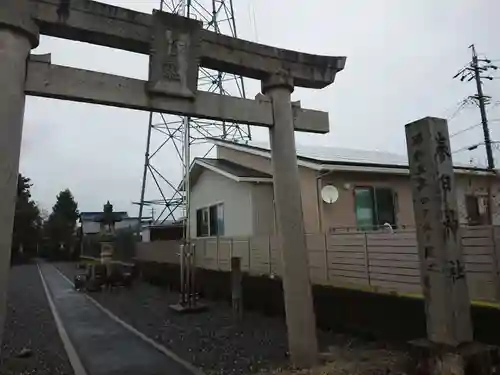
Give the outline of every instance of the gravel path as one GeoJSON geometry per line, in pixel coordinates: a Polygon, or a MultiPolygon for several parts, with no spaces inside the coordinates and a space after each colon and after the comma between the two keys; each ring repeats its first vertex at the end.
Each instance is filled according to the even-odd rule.
{"type": "MultiPolygon", "coordinates": [[[[286,335],[286,327],[283,319],[264,316],[258,313],[246,312],[242,321],[235,325],[230,306],[223,302],[211,302],[207,313],[181,315],[173,312],[167,306],[178,301],[178,294],[144,283],[137,283],[131,291],[119,290],[112,292],[92,293],[95,299],[119,317],[153,339],[161,343],[181,357],[204,370],[208,374],[244,374],[275,371],[288,366],[286,335]]],[[[383,351],[386,347],[379,343],[366,343],[347,336],[318,332],[320,346],[324,350],[331,346],[346,349],[352,353],[354,347],[363,348],[365,357],[368,351],[383,351]]],[[[75,264],[58,264],[58,268],[72,280],[75,271],[75,264]]]]}
{"type": "Polygon", "coordinates": [[[47,300],[44,291],[36,265],[17,265],[11,269],[8,301],[8,310],[0,360],[0,375],[72,375],[73,371],[60,338],[47,300]],[[25,348],[31,350],[31,355],[26,358],[17,358],[18,354],[25,348]]]}

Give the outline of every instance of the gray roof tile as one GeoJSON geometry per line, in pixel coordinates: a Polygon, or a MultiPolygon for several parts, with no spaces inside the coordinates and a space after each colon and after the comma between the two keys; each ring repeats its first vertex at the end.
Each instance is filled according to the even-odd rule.
{"type": "MultiPolygon", "coordinates": [[[[297,156],[302,159],[308,159],[314,162],[325,164],[350,164],[354,165],[358,164],[367,165],[380,165],[396,167],[408,167],[408,160],[406,155],[397,154],[383,151],[374,151],[344,148],[319,146],[311,146],[296,144],[297,156]]],[[[225,143],[232,144],[254,148],[269,152],[270,150],[269,142],[261,141],[235,142],[222,140],[225,143]]],[[[454,161],[455,167],[473,169],[487,169],[484,166],[468,164],[454,161]]],[[[220,142],[220,139],[213,139],[220,142]]]]}

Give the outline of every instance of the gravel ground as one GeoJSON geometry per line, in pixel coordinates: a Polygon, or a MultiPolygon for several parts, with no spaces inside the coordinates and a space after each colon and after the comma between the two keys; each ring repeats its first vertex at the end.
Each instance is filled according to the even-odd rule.
{"type": "MultiPolygon", "coordinates": [[[[183,315],[172,312],[167,306],[178,301],[178,294],[144,283],[136,283],[131,291],[117,290],[112,292],[92,293],[93,297],[116,315],[148,336],[161,343],[181,357],[204,370],[208,374],[229,374],[276,373],[287,369],[288,363],[286,337],[286,327],[282,319],[274,317],[267,317],[258,313],[246,312],[242,321],[236,324],[232,317],[231,307],[225,302],[209,303],[209,312],[183,315]]],[[[365,367],[369,374],[376,374],[373,370],[374,366],[382,370],[381,374],[398,373],[384,371],[393,367],[394,358],[404,357],[403,353],[394,350],[381,343],[368,343],[351,337],[323,332],[317,332],[321,349],[331,353],[328,359],[336,361],[334,370],[324,372],[331,374],[341,374],[345,372],[335,372],[341,361],[345,361],[341,368],[348,368],[351,374],[362,374],[365,367]],[[360,371],[351,372],[353,363],[362,363],[360,371]]],[[[75,271],[75,264],[58,264],[58,268],[72,280],[75,271]]]]}
{"type": "Polygon", "coordinates": [[[0,375],[73,375],[73,371],[60,338],[47,300],[44,291],[36,264],[14,266],[11,270],[8,300],[8,310],[0,359],[0,375]],[[31,351],[26,358],[18,358],[23,349],[31,351]]]}

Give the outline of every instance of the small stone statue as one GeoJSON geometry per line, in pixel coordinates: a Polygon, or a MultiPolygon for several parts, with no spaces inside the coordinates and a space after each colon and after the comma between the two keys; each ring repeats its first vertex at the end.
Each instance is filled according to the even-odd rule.
{"type": "Polygon", "coordinates": [[[101,219],[104,226],[104,230],[105,232],[110,234],[114,234],[115,224],[116,221],[118,221],[113,212],[113,206],[108,200],[106,204],[104,205],[102,219],[101,219]]]}

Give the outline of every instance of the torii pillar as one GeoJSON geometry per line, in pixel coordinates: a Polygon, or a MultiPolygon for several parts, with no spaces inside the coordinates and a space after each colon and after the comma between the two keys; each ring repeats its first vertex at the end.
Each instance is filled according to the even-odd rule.
{"type": "Polygon", "coordinates": [[[272,157],[273,181],[278,231],[281,245],[283,270],[282,274],[289,349],[293,364],[299,367],[310,367],[316,363],[318,353],[316,331],[316,324],[310,279],[302,205],[294,132],[291,94],[294,90],[293,79],[285,72],[279,72],[262,82],[262,93],[267,95],[271,99],[274,119],[274,126],[270,128],[270,141],[272,157]]]}
{"type": "Polygon", "coordinates": [[[25,102],[25,95],[24,88],[26,75],[27,59],[31,49],[37,47],[39,40],[39,35],[37,27],[31,18],[28,7],[28,3],[22,0],[2,0],[0,7],[0,198],[0,344],[2,340],[6,311],[6,304],[10,266],[11,248],[13,222],[16,200],[16,192],[25,102]]]}

